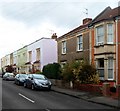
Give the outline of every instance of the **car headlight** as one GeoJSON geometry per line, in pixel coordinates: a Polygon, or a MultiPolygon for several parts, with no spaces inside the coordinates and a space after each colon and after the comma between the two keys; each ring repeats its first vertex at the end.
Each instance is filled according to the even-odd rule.
{"type": "Polygon", "coordinates": [[[47,82],[50,84],[48,85],[52,85],[51,81],[47,82]]]}
{"type": "Polygon", "coordinates": [[[38,85],[43,85],[41,83],[36,80],[33,82],[38,85]]]}

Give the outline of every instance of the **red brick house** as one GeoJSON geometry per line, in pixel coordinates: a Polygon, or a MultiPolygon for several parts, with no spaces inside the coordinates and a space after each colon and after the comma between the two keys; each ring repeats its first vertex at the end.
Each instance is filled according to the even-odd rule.
{"type": "Polygon", "coordinates": [[[78,27],[69,32],[58,38],[57,37],[58,47],[58,61],[61,65],[65,65],[63,64],[68,63],[72,61],[84,60],[89,61],[89,30],[88,25],[92,20],[91,18],[87,18],[83,20],[83,25],[81,25],[78,27]]]}
{"type": "Polygon", "coordinates": [[[120,5],[119,7],[112,9],[109,7],[108,7],[104,10],[94,19],[92,21],[89,26],[90,34],[90,62],[93,64],[95,64],[99,72],[100,78],[101,80],[106,81],[106,80],[111,83],[113,84],[111,85],[116,85],[120,84],[120,5]]]}

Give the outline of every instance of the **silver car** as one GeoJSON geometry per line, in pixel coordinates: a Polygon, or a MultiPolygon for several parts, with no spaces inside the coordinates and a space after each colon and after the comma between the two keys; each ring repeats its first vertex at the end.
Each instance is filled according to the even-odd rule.
{"type": "Polygon", "coordinates": [[[50,80],[47,79],[44,75],[40,74],[28,74],[28,77],[26,79],[24,83],[24,87],[28,87],[34,90],[35,89],[45,89],[50,90],[51,89],[51,85],[52,85],[50,80]]]}
{"type": "Polygon", "coordinates": [[[13,81],[15,78],[14,74],[12,73],[6,72],[3,76],[3,80],[9,80],[13,81]]]}

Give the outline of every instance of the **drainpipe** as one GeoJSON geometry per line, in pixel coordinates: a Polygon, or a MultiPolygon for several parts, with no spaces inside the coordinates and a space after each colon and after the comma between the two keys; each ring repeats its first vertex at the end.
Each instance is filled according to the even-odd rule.
{"type": "Polygon", "coordinates": [[[118,85],[118,26],[117,28],[118,24],[118,20],[116,20],[116,85],[118,85]]]}

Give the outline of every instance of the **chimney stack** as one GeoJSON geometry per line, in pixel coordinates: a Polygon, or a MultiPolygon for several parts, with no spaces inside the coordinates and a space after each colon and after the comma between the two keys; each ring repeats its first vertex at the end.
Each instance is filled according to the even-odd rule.
{"type": "Polygon", "coordinates": [[[51,38],[56,40],[57,42],[57,37],[56,33],[53,33],[52,37],[51,38]]]}
{"type": "Polygon", "coordinates": [[[90,23],[92,20],[92,18],[86,18],[84,19],[83,20],[83,25],[86,24],[90,23]]]}

